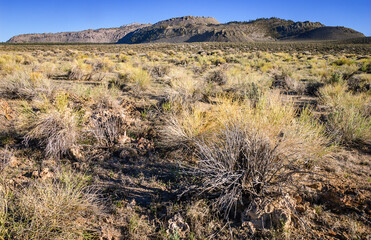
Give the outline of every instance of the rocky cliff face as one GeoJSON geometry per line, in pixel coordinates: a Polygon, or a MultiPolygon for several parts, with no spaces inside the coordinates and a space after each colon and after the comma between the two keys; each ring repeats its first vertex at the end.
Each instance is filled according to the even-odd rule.
{"type": "Polygon", "coordinates": [[[8,42],[11,43],[115,43],[129,33],[143,27],[149,26],[149,24],[128,24],[130,25],[125,25],[118,28],[104,28],[93,30],[87,30],[75,32],[48,33],[38,34],[24,34],[12,37],[8,42]]]}
{"type": "Polygon", "coordinates": [[[183,16],[185,17],[180,17],[168,19],[163,21],[158,22],[153,26],[182,26],[191,24],[196,25],[207,25],[211,24],[212,25],[216,25],[221,24],[215,18],[209,17],[201,17],[187,16],[183,16]]]}
{"type": "Polygon", "coordinates": [[[49,33],[45,34],[24,34],[13,37],[7,42],[14,43],[122,43],[129,44],[148,43],[165,42],[170,43],[193,42],[240,42],[263,41],[294,40],[337,40],[366,37],[363,34],[351,29],[342,27],[328,27],[318,22],[297,22],[276,18],[263,18],[247,22],[231,22],[224,24],[219,23],[216,19],[209,17],[202,17],[184,16],[186,17],[173,18],[159,22],[155,24],[136,24],[126,25],[119,28],[106,28],[94,30],[88,30],[77,32],[49,33]]]}

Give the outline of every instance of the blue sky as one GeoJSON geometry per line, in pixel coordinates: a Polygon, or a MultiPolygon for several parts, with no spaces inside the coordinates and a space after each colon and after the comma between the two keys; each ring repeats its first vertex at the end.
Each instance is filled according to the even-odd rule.
{"type": "Polygon", "coordinates": [[[340,0],[262,0],[258,1],[242,0],[186,0],[182,1],[172,0],[144,1],[134,0],[127,1],[123,0],[41,0],[37,1],[25,0],[0,0],[0,42],[6,41],[14,35],[25,33],[36,33],[70,31],[75,31],[107,27],[116,27],[133,22],[146,23],[152,23],[169,18],[188,15],[199,16],[213,16],[220,22],[237,21],[246,21],[262,17],[276,17],[298,21],[317,21],[330,26],[344,26],[352,28],[371,37],[371,0],[354,0],[350,1],[340,0]]]}

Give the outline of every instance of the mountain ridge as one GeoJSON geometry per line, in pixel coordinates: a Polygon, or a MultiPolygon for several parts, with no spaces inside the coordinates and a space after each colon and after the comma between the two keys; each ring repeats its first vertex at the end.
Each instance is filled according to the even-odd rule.
{"type": "Polygon", "coordinates": [[[13,37],[6,42],[13,43],[116,43],[120,39],[126,35],[126,34],[135,30],[138,28],[148,26],[149,24],[132,23],[134,24],[121,25],[123,26],[112,28],[108,28],[90,29],[79,31],[66,32],[50,33],[39,33],[21,34],[13,37]]]}
{"type": "Polygon", "coordinates": [[[160,21],[154,24],[142,24],[138,23],[125,25],[117,28],[109,28],[91,29],[82,31],[53,33],[33,34],[23,34],[15,36],[8,40],[9,43],[118,43],[131,44],[163,42],[168,43],[199,42],[240,42],[273,41],[292,40],[296,41],[309,40],[339,40],[366,37],[363,34],[352,29],[344,27],[334,27],[326,26],[321,23],[307,21],[299,22],[277,18],[261,18],[245,22],[238,22],[234,21],[226,23],[220,23],[215,18],[209,17],[182,16],[160,21]]]}

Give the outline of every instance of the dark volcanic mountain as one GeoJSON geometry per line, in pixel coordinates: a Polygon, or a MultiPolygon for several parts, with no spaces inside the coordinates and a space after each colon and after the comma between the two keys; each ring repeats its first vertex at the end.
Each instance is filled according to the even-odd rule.
{"type": "Polygon", "coordinates": [[[7,42],[16,43],[24,43],[28,42],[35,43],[60,42],[74,43],[78,42],[85,43],[123,43],[127,44],[148,43],[162,42],[171,43],[194,42],[241,42],[264,41],[291,40],[339,40],[366,37],[361,33],[345,27],[328,27],[318,22],[297,22],[275,18],[264,18],[246,22],[231,22],[224,24],[219,23],[216,19],[208,17],[199,17],[187,16],[185,17],[173,18],[153,24],[136,24],[128,25],[118,28],[112,28],[93,30],[89,30],[78,32],[70,32],[50,34],[26,34],[13,37],[7,42]]]}
{"type": "Polygon", "coordinates": [[[259,19],[247,22],[232,22],[224,24],[220,24],[214,18],[187,17],[175,18],[160,22],[150,26],[142,28],[128,34],[117,42],[130,44],[135,43],[164,42],[172,43],[183,42],[246,42],[257,41],[294,40],[333,40],[364,37],[364,35],[354,30],[341,27],[328,27],[318,22],[297,22],[275,18],[265,19],[259,19]]]}
{"type": "Polygon", "coordinates": [[[361,37],[365,37],[363,34],[352,29],[347,28],[343,27],[320,27],[322,28],[317,28],[310,31],[308,31],[294,37],[294,39],[316,40],[327,40],[325,39],[339,40],[355,38],[361,37]]]}

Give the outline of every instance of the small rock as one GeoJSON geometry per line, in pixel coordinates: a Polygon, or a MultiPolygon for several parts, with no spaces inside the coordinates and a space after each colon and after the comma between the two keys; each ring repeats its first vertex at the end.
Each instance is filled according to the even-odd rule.
{"type": "Polygon", "coordinates": [[[9,164],[10,167],[16,167],[20,165],[21,163],[20,162],[16,157],[12,156],[10,159],[9,164]]]}
{"type": "Polygon", "coordinates": [[[39,171],[36,170],[32,172],[32,177],[39,177],[39,171]]]}
{"type": "Polygon", "coordinates": [[[187,233],[191,230],[190,229],[189,225],[185,222],[183,218],[180,214],[176,214],[175,216],[168,221],[168,229],[166,230],[167,234],[179,234],[177,235],[181,238],[186,238],[187,233]]]}
{"type": "Polygon", "coordinates": [[[50,168],[44,168],[40,174],[40,175],[43,180],[50,178],[51,178],[55,175],[48,169],[50,168]]]}
{"type": "Polygon", "coordinates": [[[82,153],[81,149],[78,147],[74,147],[70,149],[70,153],[72,154],[73,158],[74,158],[79,161],[85,161],[85,158],[83,154],[82,153]]]}

